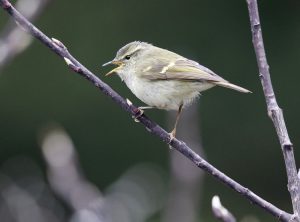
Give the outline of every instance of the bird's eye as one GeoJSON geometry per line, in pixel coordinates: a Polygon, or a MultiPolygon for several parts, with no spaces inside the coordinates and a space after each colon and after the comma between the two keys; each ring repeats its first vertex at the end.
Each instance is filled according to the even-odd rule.
{"type": "Polygon", "coordinates": [[[127,60],[128,60],[132,57],[130,55],[126,55],[125,58],[127,60]]]}

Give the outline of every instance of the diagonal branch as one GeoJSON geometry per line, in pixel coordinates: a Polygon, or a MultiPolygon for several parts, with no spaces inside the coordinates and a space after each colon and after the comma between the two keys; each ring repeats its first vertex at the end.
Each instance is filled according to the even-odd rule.
{"type": "Polygon", "coordinates": [[[68,51],[66,47],[59,41],[55,39],[51,39],[48,37],[31,23],[13,7],[8,0],[0,0],[0,6],[11,15],[18,25],[19,25],[42,43],[48,47],[60,57],[64,58],[70,68],[88,80],[102,92],[109,97],[123,109],[131,114],[135,118],[141,122],[151,134],[158,136],[161,140],[170,145],[176,150],[185,156],[197,166],[228,186],[232,189],[248,199],[252,203],[262,208],[280,220],[285,222],[293,220],[292,215],[278,208],[260,197],[248,189],[244,187],[217,169],[197,154],[182,141],[175,138],[171,139],[169,134],[161,127],[146,116],[141,114],[138,108],[133,105],[127,100],[127,101],[118,94],[112,88],[102,81],[73,57],[68,51]]]}
{"type": "Polygon", "coordinates": [[[288,188],[292,201],[294,213],[298,218],[300,215],[300,186],[299,181],[297,176],[297,172],[292,143],[291,143],[285,123],[282,110],[278,105],[274,92],[272,84],[264,46],[259,15],[257,3],[257,0],[247,0],[251,26],[252,35],[252,39],[257,60],[259,71],[259,75],[263,89],[267,106],[268,115],[272,120],[278,136],[283,154],[287,173],[288,181],[288,188]]]}

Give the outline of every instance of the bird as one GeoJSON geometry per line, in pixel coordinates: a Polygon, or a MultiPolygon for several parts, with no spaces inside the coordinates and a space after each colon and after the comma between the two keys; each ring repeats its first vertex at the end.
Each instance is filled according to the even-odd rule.
{"type": "Polygon", "coordinates": [[[133,41],[120,48],[117,52],[115,58],[102,66],[106,66],[112,64],[118,66],[106,74],[106,76],[116,73],[127,86],[135,96],[148,106],[138,107],[142,114],[144,110],[154,108],[166,110],[176,110],[177,113],[174,127],[170,134],[172,138],[176,136],[176,130],[183,108],[188,107],[200,94],[200,92],[207,90],[215,86],[220,86],[238,91],[244,93],[251,93],[251,91],[231,83],[221,77],[209,69],[192,60],[186,58],[169,50],[158,47],[146,42],[138,41],[133,41]]]}

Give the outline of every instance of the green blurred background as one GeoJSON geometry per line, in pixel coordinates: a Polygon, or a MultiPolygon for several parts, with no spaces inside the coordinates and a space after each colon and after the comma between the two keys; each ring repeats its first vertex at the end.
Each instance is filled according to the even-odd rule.
{"type": "MultiPolygon", "coordinates": [[[[266,113],[266,108],[258,73],[251,37],[246,1],[196,0],[176,1],[100,0],[72,1],[52,1],[35,23],[43,31],[49,36],[61,40],[75,57],[123,96],[138,105],[142,105],[126,87],[117,76],[107,78],[102,75],[110,69],[100,65],[114,57],[116,50],[126,43],[135,40],[147,41],[163,48],[169,49],[197,61],[213,70],[229,81],[251,90],[254,94],[246,95],[222,88],[215,88],[204,93],[199,104],[199,113],[201,121],[201,135],[207,159],[218,168],[242,184],[282,209],[292,212],[282,154],[273,126],[266,113]]],[[[105,96],[90,83],[68,69],[63,61],[36,40],[32,45],[3,69],[0,74],[0,165],[17,156],[25,156],[37,162],[43,171],[45,166],[38,143],[39,131],[48,124],[54,122],[58,123],[66,129],[76,146],[82,167],[88,179],[103,190],[130,167],[138,163],[149,162],[159,165],[168,172],[169,168],[169,153],[176,151],[170,150],[157,138],[147,133],[143,126],[136,123],[109,98],[105,96]]],[[[300,47],[300,2],[296,0],[278,1],[261,0],[259,4],[265,45],[273,83],[279,104],[283,109],[289,132],[295,148],[296,159],[299,159],[299,114],[300,110],[298,94],[300,47]]],[[[210,210],[210,199],[215,194],[220,195],[223,202],[239,219],[246,215],[254,215],[261,221],[275,221],[275,219],[211,177],[206,175],[199,210],[199,221],[215,221],[210,210]]],[[[147,111],[147,115],[164,127],[167,127],[165,110],[147,111]]],[[[0,29],[8,21],[8,15],[1,10],[0,15],[0,29]]]]}

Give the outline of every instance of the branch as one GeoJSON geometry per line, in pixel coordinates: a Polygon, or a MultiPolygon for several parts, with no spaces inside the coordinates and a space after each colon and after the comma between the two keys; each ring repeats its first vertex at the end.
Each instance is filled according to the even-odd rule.
{"type": "Polygon", "coordinates": [[[172,146],[176,150],[185,156],[197,166],[245,197],[252,203],[259,206],[277,218],[282,221],[292,221],[292,215],[280,209],[258,196],[254,193],[227,176],[206,161],[191,149],[182,141],[175,138],[171,139],[169,134],[162,128],[143,114],[141,115],[140,111],[137,107],[133,105],[127,100],[127,101],[118,94],[112,88],[102,81],[90,71],[76,60],[68,51],[66,47],[59,41],[55,39],[51,39],[38,29],[15,9],[8,0],[0,0],[0,6],[12,16],[18,25],[19,25],[33,36],[39,40],[59,56],[64,58],[70,68],[88,80],[102,92],[109,97],[123,109],[131,114],[135,118],[139,120],[141,124],[143,124],[150,133],[159,137],[164,142],[172,146]]]}
{"type": "Polygon", "coordinates": [[[221,221],[226,222],[236,222],[236,220],[234,216],[222,205],[219,197],[218,196],[214,196],[212,199],[212,210],[215,217],[221,221]]]}
{"type": "Polygon", "coordinates": [[[268,115],[272,120],[278,136],[283,154],[287,173],[288,181],[288,188],[292,201],[293,208],[295,216],[298,217],[296,221],[299,221],[300,211],[300,189],[293,149],[293,146],[291,142],[289,137],[281,108],[278,106],[274,92],[272,84],[264,46],[259,15],[257,3],[257,0],[247,0],[251,26],[252,35],[252,39],[257,60],[259,71],[259,75],[263,89],[267,106],[268,115]]]}
{"type": "MultiPolygon", "coordinates": [[[[13,21],[9,21],[6,25],[3,30],[0,34],[0,70],[18,55],[30,46],[32,40],[31,36],[24,32],[20,29],[16,27],[13,21]]],[[[16,2],[16,8],[24,14],[28,19],[28,20],[33,21],[41,14],[45,7],[51,0],[35,0],[33,3],[32,0],[20,0],[16,2]]]]}

